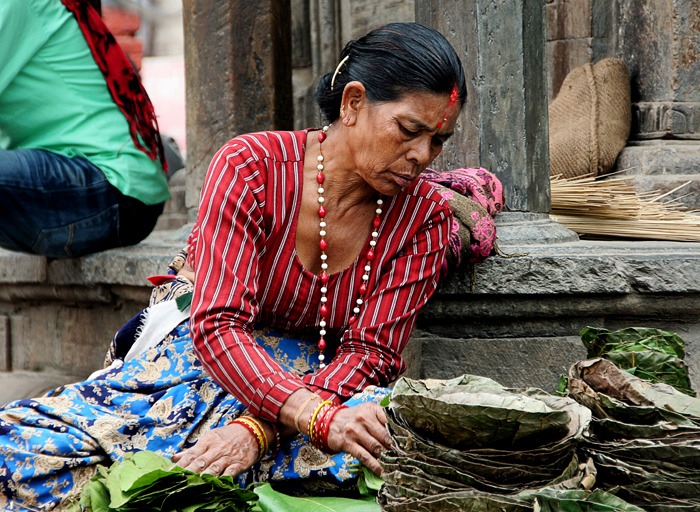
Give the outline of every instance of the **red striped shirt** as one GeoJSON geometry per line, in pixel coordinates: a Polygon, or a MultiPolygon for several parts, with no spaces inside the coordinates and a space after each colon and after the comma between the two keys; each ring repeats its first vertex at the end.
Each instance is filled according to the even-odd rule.
{"type": "Polygon", "coordinates": [[[406,367],[400,355],[414,327],[417,313],[436,289],[440,267],[445,258],[452,214],[446,201],[422,179],[392,198],[386,198],[367,292],[357,322],[350,328],[347,324],[360,291],[369,239],[352,266],[330,276],[327,297],[332,306],[328,324],[327,367],[302,378],[285,371],[264,351],[250,334],[256,324],[308,336],[311,344],[318,340],[321,278],[303,268],[295,249],[296,220],[301,206],[306,131],[291,132],[266,132],[236,137],[219,150],[212,161],[204,183],[197,222],[190,236],[188,261],[197,272],[191,319],[194,348],[204,367],[222,387],[244,402],[253,414],[275,422],[286,399],[302,386],[328,397],[344,399],[371,384],[384,386],[396,379],[406,367]]]}

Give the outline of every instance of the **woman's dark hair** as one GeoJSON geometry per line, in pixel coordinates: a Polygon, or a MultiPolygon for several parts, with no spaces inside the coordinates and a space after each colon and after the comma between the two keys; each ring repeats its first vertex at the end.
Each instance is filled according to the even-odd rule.
{"type": "Polygon", "coordinates": [[[343,90],[348,82],[359,81],[364,85],[368,99],[372,101],[396,101],[408,92],[422,91],[450,95],[456,85],[461,106],[466,100],[467,94],[465,77],[461,62],[454,49],[441,33],[417,23],[390,23],[371,31],[361,38],[349,42],[341,52],[339,62],[348,56],[333,79],[335,69],[320,79],[316,92],[317,103],[329,123],[338,119],[343,90]]]}

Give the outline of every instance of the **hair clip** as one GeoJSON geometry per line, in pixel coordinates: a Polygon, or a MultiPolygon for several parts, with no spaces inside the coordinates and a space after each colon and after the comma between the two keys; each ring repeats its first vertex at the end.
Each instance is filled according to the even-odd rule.
{"type": "Polygon", "coordinates": [[[346,55],[340,62],[335,70],[335,71],[332,77],[330,88],[333,90],[336,77],[340,72],[340,69],[346,62],[349,58],[349,55],[346,55]]]}

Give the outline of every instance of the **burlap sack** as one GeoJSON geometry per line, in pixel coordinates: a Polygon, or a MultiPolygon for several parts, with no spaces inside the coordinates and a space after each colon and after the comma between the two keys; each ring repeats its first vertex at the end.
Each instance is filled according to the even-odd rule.
{"type": "Polygon", "coordinates": [[[631,112],[630,81],[625,63],[621,59],[609,58],[594,64],[587,64],[575,68],[566,77],[559,92],[549,107],[550,176],[560,175],[566,179],[588,174],[595,176],[606,173],[612,168],[619,153],[624,147],[630,132],[631,112]]]}

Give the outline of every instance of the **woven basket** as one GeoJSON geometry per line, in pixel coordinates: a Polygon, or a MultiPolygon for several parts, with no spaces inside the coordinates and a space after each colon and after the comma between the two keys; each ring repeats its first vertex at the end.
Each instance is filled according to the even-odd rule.
{"type": "Polygon", "coordinates": [[[587,64],[574,68],[566,77],[557,96],[550,104],[549,115],[550,174],[570,178],[586,175],[598,176],[611,170],[619,153],[624,147],[630,132],[631,114],[630,81],[625,63],[621,59],[607,58],[595,64],[587,64]]]}

